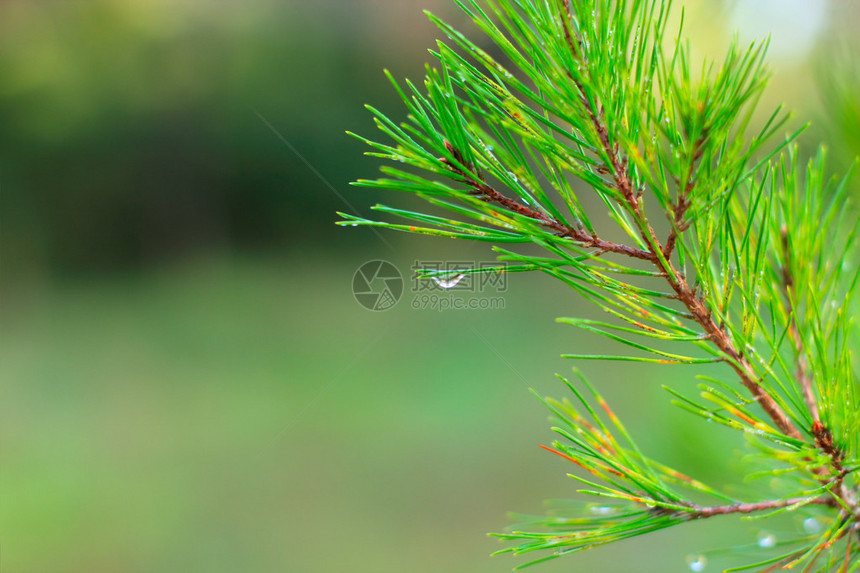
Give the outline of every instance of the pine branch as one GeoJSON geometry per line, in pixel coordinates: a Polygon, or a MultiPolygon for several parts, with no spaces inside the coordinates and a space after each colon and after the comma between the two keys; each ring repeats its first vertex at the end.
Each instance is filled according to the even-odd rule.
{"type": "MultiPolygon", "coordinates": [[[[560,422],[561,439],[547,449],[573,463],[589,477],[570,476],[587,486],[580,493],[611,500],[610,515],[548,518],[533,523],[550,531],[513,532],[499,537],[522,542],[502,552],[553,551],[553,557],[689,521],[723,515],[792,511],[815,504],[834,513],[833,527],[782,556],[755,565],[814,565],[824,550],[860,528],[860,504],[854,472],[860,467],[860,397],[852,364],[847,303],[860,279],[844,263],[860,226],[844,224],[847,181],[827,179],[823,151],[803,168],[789,133],[781,144],[764,147],[783,127],[786,118],[778,108],[757,132],[750,135],[753,111],[766,82],[763,46],[731,47],[719,68],[706,64],[700,77],[692,74],[689,52],[682,40],[668,41],[669,3],[663,0],[456,0],[507,61],[499,61],[445,22],[429,15],[449,39],[432,52],[441,68],[428,68],[423,91],[407,80],[405,88],[391,79],[409,110],[408,122],[398,124],[370,107],[377,125],[394,143],[381,143],[358,137],[375,149],[371,155],[396,162],[377,180],[360,180],[356,185],[414,193],[448,216],[377,206],[377,211],[411,220],[405,225],[346,216],[340,224],[380,226],[403,231],[504,244],[531,243],[546,249],[547,257],[496,248],[511,271],[540,270],[562,281],[609,316],[607,321],[566,318],[558,320],[632,348],[637,355],[564,355],[568,357],[680,364],[726,363],[734,374],[731,383],[703,376],[698,402],[672,390],[674,404],[705,419],[744,432],[769,469],[759,473],[792,479],[796,489],[784,498],[742,502],[644,456],[605,401],[583,380],[602,416],[573,384],[567,384],[579,404],[545,400],[560,422]],[[609,241],[579,198],[587,191],[606,206],[609,219],[626,238],[609,241]],[[675,488],[720,499],[720,505],[700,505],[675,488]],[[682,343],[697,351],[679,354],[654,345],[682,343]],[[670,229],[662,242],[657,236],[657,217],[665,217],[670,229]]],[[[847,553],[853,560],[860,551],[849,543],[847,553]]]]}

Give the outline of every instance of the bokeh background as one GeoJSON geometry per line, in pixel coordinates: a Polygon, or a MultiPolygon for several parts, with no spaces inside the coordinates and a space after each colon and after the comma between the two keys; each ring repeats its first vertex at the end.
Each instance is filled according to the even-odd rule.
{"type": "MultiPolygon", "coordinates": [[[[364,261],[387,258],[407,274],[415,261],[493,261],[487,247],[334,226],[336,209],[364,215],[376,201],[405,205],[409,199],[351,188],[348,181],[375,175],[378,166],[344,130],[373,134],[365,103],[403,115],[381,69],[419,80],[438,33],[420,11],[424,7],[471,31],[451,0],[184,1],[146,0],[40,1],[6,0],[0,4],[0,453],[0,568],[4,572],[86,571],[505,572],[523,560],[487,556],[501,545],[485,534],[508,526],[507,510],[540,514],[542,499],[574,495],[566,464],[536,447],[552,440],[544,409],[528,390],[564,395],[554,372],[570,372],[562,352],[601,350],[601,343],[552,322],[556,316],[588,313],[572,293],[542,276],[513,276],[504,293],[504,310],[413,310],[409,279],[403,301],[386,312],[368,312],[351,296],[352,275],[364,261]]],[[[773,81],[763,108],[785,103],[814,124],[804,139],[807,151],[821,139],[831,143],[836,167],[860,152],[855,30],[860,18],[849,0],[700,0],[687,2],[687,30],[698,55],[720,55],[736,29],[742,41],[772,34],[773,81]]],[[[690,369],[589,364],[582,368],[604,391],[649,454],[720,485],[734,483],[740,437],[703,427],[668,405],[661,382],[690,389],[694,374],[690,369]]],[[[542,571],[683,571],[686,557],[722,543],[755,543],[757,525],[725,517],[540,566],[542,571]]]]}

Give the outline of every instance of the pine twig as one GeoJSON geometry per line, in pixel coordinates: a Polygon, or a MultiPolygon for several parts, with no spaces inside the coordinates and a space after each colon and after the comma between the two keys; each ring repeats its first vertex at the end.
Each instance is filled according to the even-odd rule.
{"type": "Polygon", "coordinates": [[[836,503],[833,497],[828,495],[823,495],[814,498],[806,497],[799,497],[777,500],[772,500],[750,503],[741,503],[706,507],[691,505],[691,511],[685,515],[686,519],[693,520],[709,518],[720,515],[738,514],[749,514],[762,511],[770,511],[787,507],[809,505],[822,505],[830,507],[836,507],[836,503]]]}
{"type": "Polygon", "coordinates": [[[787,227],[783,226],[780,230],[783,261],[782,272],[782,283],[786,312],[789,318],[789,326],[788,333],[794,347],[798,381],[801,387],[804,400],[814,422],[819,422],[820,418],[817,403],[812,388],[812,381],[802,341],[798,332],[797,321],[792,301],[794,297],[794,282],[791,270],[791,251],[787,227]]]}

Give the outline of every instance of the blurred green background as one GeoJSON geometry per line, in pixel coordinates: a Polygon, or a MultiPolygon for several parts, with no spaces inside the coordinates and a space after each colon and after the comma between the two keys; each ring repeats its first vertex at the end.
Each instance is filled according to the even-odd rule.
{"type": "MultiPolygon", "coordinates": [[[[580,349],[601,350],[601,343],[552,322],[556,316],[589,313],[571,293],[542,276],[510,276],[502,310],[436,311],[411,309],[411,281],[401,303],[387,312],[368,312],[351,296],[352,275],[365,260],[390,259],[406,275],[415,261],[492,261],[487,247],[333,226],[335,209],[366,215],[382,195],[347,187],[349,180],[375,175],[377,166],[344,131],[373,132],[364,102],[400,116],[398,105],[381,69],[419,79],[438,33],[420,12],[428,7],[463,29],[472,30],[449,0],[185,1],[150,0],[8,1],[0,3],[0,379],[2,383],[0,497],[0,568],[4,572],[88,571],[505,572],[521,560],[487,555],[501,546],[484,534],[507,526],[506,510],[539,514],[543,498],[573,496],[566,463],[537,449],[552,440],[543,407],[527,390],[564,394],[553,373],[570,371],[558,354],[580,349]]],[[[763,107],[784,102],[815,122],[805,142],[830,141],[838,165],[860,152],[856,61],[849,34],[858,24],[857,9],[843,0],[700,2],[688,2],[687,26],[698,54],[719,55],[737,27],[742,41],[772,33],[774,80],[763,107]]],[[[734,482],[739,436],[710,431],[668,406],[661,382],[689,389],[694,374],[690,369],[587,364],[582,368],[605,391],[647,453],[720,485],[734,482]]],[[[756,526],[726,517],[541,566],[544,571],[683,571],[685,556],[722,543],[755,541],[756,526]]]]}

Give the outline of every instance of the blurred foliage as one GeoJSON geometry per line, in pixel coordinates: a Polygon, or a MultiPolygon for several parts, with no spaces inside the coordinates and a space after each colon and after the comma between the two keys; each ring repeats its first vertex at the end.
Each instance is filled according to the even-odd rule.
{"type": "MultiPolygon", "coordinates": [[[[548,281],[517,281],[507,294],[505,311],[415,312],[405,299],[385,314],[368,312],[355,303],[347,288],[360,259],[327,258],[317,251],[294,259],[214,260],[155,273],[146,278],[119,276],[67,283],[62,290],[38,292],[28,304],[5,309],[0,338],[0,367],[5,413],[0,422],[4,467],[0,475],[0,529],[4,530],[3,569],[16,572],[183,571],[327,572],[334,571],[505,571],[510,565],[487,557],[499,545],[484,534],[504,518],[501,508],[533,503],[535,487],[561,495],[570,487],[556,462],[535,446],[549,435],[539,420],[544,408],[527,393],[529,384],[547,392],[557,386],[545,373],[547,361],[565,367],[556,355],[576,338],[550,320],[565,292],[548,281]],[[514,340],[503,333],[513,322],[531,335],[514,340]]],[[[622,570],[647,555],[649,563],[639,571],[658,573],[683,560],[688,544],[659,540],[631,546],[631,554],[596,552],[592,564],[611,557],[622,570]]],[[[654,429],[654,438],[675,444],[669,459],[697,469],[711,449],[688,442],[700,429],[683,425],[654,429]]],[[[660,394],[658,370],[634,370],[642,384],[629,388],[634,369],[623,367],[608,389],[612,397],[651,401],[660,394]]],[[[661,404],[660,417],[682,418],[661,404]]],[[[634,419],[633,428],[652,425],[648,419],[634,419]]],[[[402,270],[411,262],[393,259],[402,270]]]]}
{"type": "MultiPolygon", "coordinates": [[[[6,279],[13,272],[39,274],[46,270],[104,269],[150,261],[201,248],[278,248],[300,241],[331,242],[333,211],[345,205],[255,114],[261,115],[339,190],[362,165],[343,130],[365,124],[362,103],[378,96],[382,64],[373,54],[392,47],[367,41],[369,37],[387,34],[395,21],[373,17],[367,4],[273,2],[231,3],[99,0],[94,2],[5,2],[0,5],[0,168],[2,183],[0,218],[0,254],[6,279]]],[[[395,51],[388,65],[407,66],[409,50],[395,51]]]]}
{"type": "Polygon", "coordinates": [[[820,89],[825,112],[825,120],[837,156],[849,162],[860,156],[860,49],[860,45],[843,45],[838,47],[831,47],[825,50],[821,57],[828,64],[821,66],[819,74],[820,89]]]}

